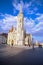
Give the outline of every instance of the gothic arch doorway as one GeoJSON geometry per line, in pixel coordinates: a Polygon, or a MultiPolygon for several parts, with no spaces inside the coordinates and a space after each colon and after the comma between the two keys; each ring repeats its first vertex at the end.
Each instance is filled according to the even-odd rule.
{"type": "Polygon", "coordinates": [[[12,39],[11,45],[13,46],[14,41],[12,39]]]}

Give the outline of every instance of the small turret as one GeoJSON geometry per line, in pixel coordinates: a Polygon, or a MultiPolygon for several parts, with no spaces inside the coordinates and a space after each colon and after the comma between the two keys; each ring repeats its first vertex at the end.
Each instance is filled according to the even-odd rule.
{"type": "Polygon", "coordinates": [[[14,28],[12,24],[12,28],[8,31],[10,32],[13,32],[14,28]]]}

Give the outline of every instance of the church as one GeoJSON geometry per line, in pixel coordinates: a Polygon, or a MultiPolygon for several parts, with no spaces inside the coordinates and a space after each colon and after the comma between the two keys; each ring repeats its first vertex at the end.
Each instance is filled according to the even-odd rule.
{"type": "Polygon", "coordinates": [[[11,45],[16,46],[17,46],[30,45],[31,45],[32,41],[32,35],[30,34],[26,34],[26,33],[24,29],[24,24],[23,20],[24,22],[24,17],[22,11],[22,7],[20,5],[20,11],[18,15],[17,16],[17,27],[15,28],[12,26],[8,33],[7,40],[7,44],[11,46],[11,45]]]}

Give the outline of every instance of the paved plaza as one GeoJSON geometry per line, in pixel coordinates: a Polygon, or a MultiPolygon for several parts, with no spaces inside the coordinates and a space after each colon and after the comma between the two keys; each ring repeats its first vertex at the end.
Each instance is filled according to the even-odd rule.
{"type": "Polygon", "coordinates": [[[32,47],[26,46],[18,46],[12,47],[11,45],[11,47],[5,44],[0,44],[0,65],[43,65],[43,48],[36,48],[35,46],[34,50],[32,47]]]}

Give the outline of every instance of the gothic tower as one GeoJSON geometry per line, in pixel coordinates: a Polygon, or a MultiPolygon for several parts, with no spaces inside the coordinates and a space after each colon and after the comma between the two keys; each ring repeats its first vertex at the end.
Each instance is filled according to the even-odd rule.
{"type": "Polygon", "coordinates": [[[16,44],[19,45],[23,45],[24,41],[24,29],[23,25],[24,27],[23,23],[25,23],[23,21],[24,19],[22,11],[22,6],[20,6],[20,11],[17,17],[17,21],[18,19],[17,24],[17,34],[16,38],[17,36],[16,40],[16,44]]]}

